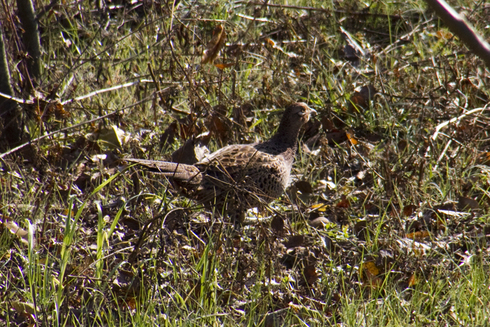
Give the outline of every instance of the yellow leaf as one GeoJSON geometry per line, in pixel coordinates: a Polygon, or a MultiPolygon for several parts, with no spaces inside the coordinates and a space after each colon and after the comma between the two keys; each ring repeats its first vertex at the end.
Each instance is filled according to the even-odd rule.
{"type": "Polygon", "coordinates": [[[329,207],[325,204],[319,203],[317,204],[315,204],[311,206],[311,209],[318,209],[318,211],[323,212],[325,212],[327,207],[329,207]]]}
{"type": "Polygon", "coordinates": [[[420,282],[420,277],[419,279],[415,273],[409,278],[409,282],[408,283],[409,287],[412,287],[416,285],[420,282]]]}
{"type": "Polygon", "coordinates": [[[357,145],[358,143],[358,141],[352,136],[354,135],[348,132],[346,132],[346,135],[349,140],[350,141],[352,145],[357,145]]]}
{"type": "Polygon", "coordinates": [[[234,63],[230,63],[226,64],[222,63],[214,63],[214,66],[217,67],[217,68],[222,70],[226,68],[230,67],[234,65],[234,63]]]}
{"type": "Polygon", "coordinates": [[[430,236],[430,232],[428,231],[417,231],[419,232],[415,232],[407,234],[406,237],[411,239],[414,240],[421,240],[430,236]]]}

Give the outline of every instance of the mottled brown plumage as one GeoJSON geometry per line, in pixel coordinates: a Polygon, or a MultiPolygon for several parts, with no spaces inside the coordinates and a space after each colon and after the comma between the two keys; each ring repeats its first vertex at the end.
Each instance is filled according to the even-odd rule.
{"type": "Polygon", "coordinates": [[[242,220],[247,209],[271,202],[283,193],[289,181],[290,173],[297,149],[297,140],[300,129],[309,119],[310,115],[313,110],[304,103],[294,103],[285,110],[277,132],[267,141],[256,144],[249,144],[229,145],[211,154],[204,159],[193,165],[151,160],[131,159],[124,159],[130,162],[135,162],[154,172],[162,174],[170,178],[182,194],[203,204],[210,209],[215,208],[218,213],[227,215],[237,222],[242,220]]]}

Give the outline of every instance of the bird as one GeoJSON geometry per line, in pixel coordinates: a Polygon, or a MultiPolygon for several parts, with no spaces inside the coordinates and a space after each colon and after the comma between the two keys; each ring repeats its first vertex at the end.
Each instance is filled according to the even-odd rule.
{"type": "Polygon", "coordinates": [[[239,225],[244,221],[246,210],[269,203],[283,194],[289,182],[291,169],[296,155],[300,129],[316,111],[303,102],[297,102],[288,106],[284,112],[278,128],[274,135],[268,140],[253,144],[240,144],[228,145],[210,154],[200,161],[192,165],[180,163],[145,159],[125,158],[124,160],[141,166],[154,173],[162,174],[168,178],[181,194],[202,204],[209,210],[213,210],[222,216],[228,216],[235,224],[239,225]]]}

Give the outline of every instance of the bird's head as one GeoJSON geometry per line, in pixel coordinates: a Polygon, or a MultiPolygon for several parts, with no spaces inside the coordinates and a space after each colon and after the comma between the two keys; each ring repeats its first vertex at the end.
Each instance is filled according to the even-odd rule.
{"type": "Polygon", "coordinates": [[[287,107],[283,115],[282,119],[281,124],[286,123],[288,124],[290,129],[295,127],[298,129],[304,124],[309,121],[311,115],[315,115],[317,112],[313,109],[309,107],[306,103],[302,102],[292,103],[289,107],[287,107]]]}

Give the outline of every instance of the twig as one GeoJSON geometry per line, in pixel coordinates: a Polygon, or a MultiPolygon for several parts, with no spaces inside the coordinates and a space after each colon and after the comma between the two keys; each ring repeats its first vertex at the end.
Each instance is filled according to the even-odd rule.
{"type": "Polygon", "coordinates": [[[445,147],[438,158],[436,163],[433,169],[433,172],[436,172],[438,170],[438,166],[440,162],[446,153],[449,147],[452,142],[452,139],[450,139],[447,143],[445,147]]]}
{"type": "Polygon", "coordinates": [[[347,10],[332,10],[323,8],[309,7],[292,5],[288,5],[276,4],[265,2],[242,1],[238,1],[235,3],[244,3],[248,5],[256,5],[270,7],[274,7],[288,9],[293,9],[309,11],[319,11],[324,12],[329,14],[333,12],[336,13],[347,14],[361,16],[387,17],[394,19],[401,19],[401,16],[397,15],[381,14],[376,13],[360,12],[351,12],[347,10]]]}
{"type": "MultiPolygon", "coordinates": [[[[148,63],[148,67],[149,71],[157,90],[157,92],[156,92],[160,98],[160,100],[164,103],[166,102],[162,95],[164,91],[166,91],[170,89],[171,87],[166,88],[163,90],[161,90],[159,81],[157,80],[153,70],[150,64],[151,63],[148,63]]],[[[180,114],[184,114],[188,115],[190,113],[185,111],[174,108],[171,104],[169,107],[171,111],[173,111],[180,114]]],[[[156,118],[155,116],[155,120],[156,122],[156,118]]]]}
{"type": "Polygon", "coordinates": [[[0,92],[0,97],[14,101],[18,103],[25,104],[34,104],[34,101],[32,100],[27,100],[8,95],[0,92]]]}
{"type": "Polygon", "coordinates": [[[455,35],[457,35],[464,44],[473,52],[484,61],[486,66],[490,69],[490,45],[478,34],[470,23],[443,0],[425,0],[455,35]]]}
{"type": "MultiPolygon", "coordinates": [[[[81,96],[60,102],[63,105],[73,102],[82,100],[86,98],[104,93],[131,86],[136,85],[140,83],[151,83],[154,81],[148,80],[139,80],[119,85],[118,85],[105,89],[97,90],[81,96]]],[[[17,102],[21,104],[34,104],[36,100],[31,100],[23,99],[8,95],[0,92],[0,97],[11,100],[17,102]]],[[[45,101],[52,102],[56,102],[59,100],[52,100],[50,101],[43,99],[45,101]]]]}
{"type": "MultiPolygon", "coordinates": [[[[437,126],[436,125],[435,131],[431,138],[431,141],[433,140],[435,141],[440,133],[441,129],[442,129],[452,123],[457,122],[463,119],[463,118],[476,112],[483,112],[486,108],[487,110],[487,106],[486,106],[482,108],[477,108],[469,111],[457,117],[451,119],[442,123],[437,126]]],[[[447,151],[449,147],[453,140],[451,138],[446,145],[444,149],[438,158],[437,162],[433,170],[435,171],[438,166],[439,162],[440,162],[447,151]]],[[[430,144],[427,148],[426,152],[426,156],[428,156],[431,146],[430,144]]],[[[432,142],[428,143],[432,144],[432,142]]]]}
{"type": "Polygon", "coordinates": [[[62,106],[63,105],[76,101],[82,100],[86,98],[92,97],[92,96],[101,94],[103,93],[112,91],[131,86],[136,85],[140,83],[151,83],[154,81],[148,80],[137,80],[137,81],[125,83],[125,84],[118,85],[108,88],[94,91],[82,96],[71,99],[61,102],[62,106]]]}
{"type": "Polygon", "coordinates": [[[186,78],[189,84],[189,86],[201,103],[204,108],[207,108],[206,103],[202,98],[199,93],[197,89],[195,89],[191,79],[179,61],[175,53],[175,48],[174,50],[173,44],[171,40],[169,40],[169,43],[172,56],[175,61],[177,65],[180,69],[182,73],[186,78]]]}
{"type": "Polygon", "coordinates": [[[485,106],[485,107],[473,109],[457,117],[451,119],[442,123],[437,126],[436,125],[435,131],[431,138],[433,139],[431,140],[436,140],[441,129],[450,124],[461,120],[465,117],[472,114],[476,112],[483,112],[486,108],[487,110],[487,106],[485,106]]]}
{"type": "Polygon", "coordinates": [[[116,110],[111,113],[83,122],[67,127],[61,129],[44,135],[38,137],[25,143],[18,146],[4,153],[0,154],[0,160],[7,156],[14,153],[23,148],[29,145],[44,139],[55,135],[61,133],[77,128],[84,125],[90,124],[99,120],[104,119],[120,112],[138,105],[152,98],[153,94],[151,96],[144,99],[128,106],[116,110]]]}

